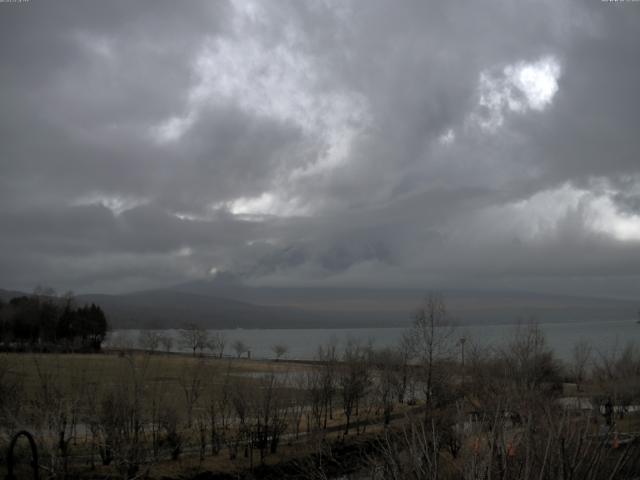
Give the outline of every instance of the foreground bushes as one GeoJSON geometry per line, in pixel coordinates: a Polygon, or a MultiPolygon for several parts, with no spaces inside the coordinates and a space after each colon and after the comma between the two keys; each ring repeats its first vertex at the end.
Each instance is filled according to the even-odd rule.
{"type": "Polygon", "coordinates": [[[438,320],[428,310],[397,348],[380,350],[353,340],[320,348],[314,363],[287,372],[285,362],[257,363],[200,357],[123,352],[120,356],[99,356],[110,368],[87,371],[70,361],[81,356],[0,356],[0,438],[5,442],[17,429],[26,427],[36,434],[41,450],[41,464],[55,477],[76,474],[128,479],[146,477],[156,464],[190,459],[190,465],[203,465],[210,456],[224,458],[238,469],[267,472],[268,458],[281,458],[281,446],[287,444],[287,456],[298,455],[299,472],[287,470],[294,478],[333,478],[340,473],[376,478],[473,479],[566,479],[631,478],[639,472],[637,444],[621,434],[620,416],[634,416],[623,409],[640,402],[640,355],[633,345],[617,353],[592,357],[580,369],[581,398],[590,409],[561,402],[563,383],[579,369],[559,363],[536,325],[526,325],[502,348],[480,349],[467,342],[465,361],[457,358],[455,334],[440,335],[429,319],[438,320]],[[9,358],[35,363],[31,377],[8,363],[9,358]],[[250,364],[262,372],[248,374],[238,366],[250,364]],[[599,410],[605,399],[611,404],[610,412],[599,410]]]}

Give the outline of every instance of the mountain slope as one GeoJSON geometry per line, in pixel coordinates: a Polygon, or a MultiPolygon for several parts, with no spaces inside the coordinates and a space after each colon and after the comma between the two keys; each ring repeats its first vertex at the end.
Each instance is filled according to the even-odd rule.
{"type": "MultiPolygon", "coordinates": [[[[103,308],[113,328],[178,328],[187,323],[193,323],[209,328],[329,328],[354,327],[407,326],[415,309],[424,297],[424,291],[411,289],[393,290],[346,288],[294,288],[250,287],[205,281],[179,285],[173,288],[144,291],[118,295],[96,294],[78,295],[78,304],[95,303],[103,308]]],[[[637,303],[632,301],[512,292],[473,292],[451,291],[444,294],[449,313],[459,324],[497,324],[532,319],[541,322],[564,322],[626,320],[636,320],[637,303]]],[[[0,289],[0,297],[5,301],[25,293],[0,289]]]]}
{"type": "MultiPolygon", "coordinates": [[[[337,315],[354,320],[365,321],[368,317],[372,324],[405,324],[425,296],[425,291],[416,289],[315,288],[273,287],[250,287],[238,285],[220,284],[214,281],[201,281],[175,286],[174,290],[202,295],[216,295],[234,299],[242,299],[257,304],[295,308],[326,317],[337,315]]],[[[444,291],[444,297],[451,316],[461,323],[506,323],[532,318],[540,322],[566,322],[634,319],[638,310],[638,302],[625,300],[514,292],[444,291]]]]}
{"type": "Polygon", "coordinates": [[[240,301],[167,290],[153,290],[122,295],[81,295],[77,297],[78,303],[93,302],[100,305],[105,310],[112,325],[116,328],[176,328],[188,323],[193,323],[210,328],[268,328],[272,326],[291,326],[296,313],[288,309],[273,307],[264,307],[240,301]]]}

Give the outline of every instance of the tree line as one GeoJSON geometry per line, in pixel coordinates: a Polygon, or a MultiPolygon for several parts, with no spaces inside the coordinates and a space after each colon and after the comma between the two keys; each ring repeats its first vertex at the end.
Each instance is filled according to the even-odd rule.
{"type": "Polygon", "coordinates": [[[33,295],[14,297],[6,303],[0,300],[0,344],[5,351],[99,351],[108,329],[107,319],[102,309],[93,303],[89,305],[77,306],[72,294],[58,296],[51,290],[36,289],[33,295]]]}

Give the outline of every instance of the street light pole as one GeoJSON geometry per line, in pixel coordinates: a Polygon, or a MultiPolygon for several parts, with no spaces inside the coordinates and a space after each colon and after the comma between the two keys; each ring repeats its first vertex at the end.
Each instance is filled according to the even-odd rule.
{"type": "Polygon", "coordinates": [[[462,375],[462,385],[464,389],[465,377],[465,362],[464,349],[466,341],[466,337],[462,337],[460,338],[461,350],[461,355],[462,375]]]}

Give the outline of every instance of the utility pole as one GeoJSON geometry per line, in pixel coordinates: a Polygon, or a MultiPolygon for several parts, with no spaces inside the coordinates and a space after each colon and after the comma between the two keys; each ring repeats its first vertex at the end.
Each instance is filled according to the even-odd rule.
{"type": "Polygon", "coordinates": [[[459,341],[460,341],[461,349],[461,355],[462,375],[462,385],[464,389],[465,377],[465,361],[464,350],[466,341],[466,337],[461,337],[459,341]]]}

